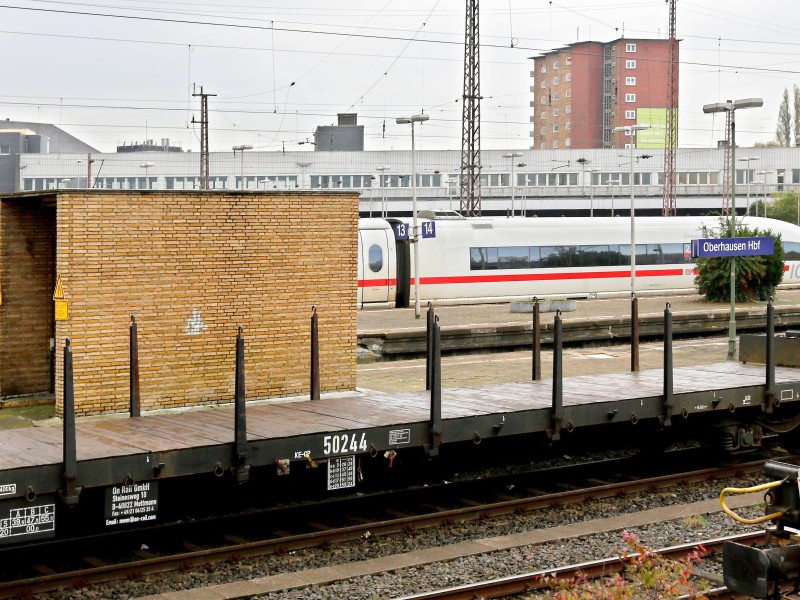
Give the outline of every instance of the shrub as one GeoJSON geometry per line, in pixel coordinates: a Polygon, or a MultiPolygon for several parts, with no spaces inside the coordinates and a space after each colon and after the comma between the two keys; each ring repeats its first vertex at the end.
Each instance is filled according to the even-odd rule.
{"type": "MultiPolygon", "coordinates": [[[[770,230],[751,229],[740,225],[737,229],[737,237],[773,237],[775,250],[772,256],[745,256],[736,258],[736,302],[765,301],[774,296],[777,285],[781,282],[784,271],[784,255],[780,234],[776,235],[770,230]]],[[[697,276],[694,282],[699,292],[704,295],[707,301],[716,302],[730,302],[730,270],[731,258],[698,258],[697,263],[697,276]]],[[[704,227],[702,231],[703,238],[717,238],[730,237],[730,221],[726,218],[720,218],[720,227],[709,229],[704,227]]]]}
{"type": "Polygon", "coordinates": [[[673,599],[686,596],[700,600],[708,598],[702,593],[710,587],[708,580],[693,580],[694,566],[701,558],[696,550],[688,559],[670,560],[659,556],[650,549],[643,546],[637,536],[626,531],[622,535],[628,549],[620,555],[620,559],[625,563],[624,574],[618,574],[605,578],[592,580],[581,577],[565,580],[554,579],[551,583],[555,600],[639,600],[646,598],[673,599]]]}

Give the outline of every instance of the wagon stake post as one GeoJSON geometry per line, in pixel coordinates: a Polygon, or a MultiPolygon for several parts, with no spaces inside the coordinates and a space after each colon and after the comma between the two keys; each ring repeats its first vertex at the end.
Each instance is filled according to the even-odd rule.
{"type": "Polygon", "coordinates": [[[672,322],[671,303],[667,302],[664,312],[664,340],[663,363],[663,397],[662,414],[661,419],[664,426],[671,426],[671,418],[674,405],[673,398],[673,366],[672,331],[672,322]]]}
{"type": "Polygon", "coordinates": [[[558,309],[554,321],[553,354],[552,409],[552,413],[551,420],[552,428],[547,431],[548,438],[552,441],[556,441],[560,440],[560,436],[561,426],[564,419],[563,400],[563,373],[562,350],[562,337],[563,328],[562,323],[561,310],[558,309]]]}
{"type": "Polygon", "coordinates": [[[762,409],[766,414],[771,414],[776,406],[775,383],[775,369],[776,365],[775,348],[775,337],[773,300],[770,296],[767,306],[766,350],[766,381],[764,401],[762,405],[762,409]]]}
{"type": "Polygon", "coordinates": [[[63,422],[63,472],[64,488],[58,491],[63,503],[68,506],[73,506],[78,504],[82,487],[77,485],[77,459],[76,436],[76,422],[74,402],[74,383],[73,358],[70,339],[66,338],[64,352],[64,386],[63,409],[64,413],[63,422]]]}
{"type": "Polygon", "coordinates": [[[432,327],[432,352],[433,358],[431,364],[430,390],[431,394],[430,415],[430,441],[425,447],[426,453],[430,456],[437,456],[439,452],[439,447],[441,443],[442,431],[441,383],[441,331],[438,322],[438,316],[433,318],[432,327]]]}
{"type": "Polygon", "coordinates": [[[235,394],[235,461],[234,472],[238,483],[246,482],[249,478],[250,466],[247,462],[247,438],[245,372],[244,368],[245,354],[245,349],[242,326],[239,326],[236,341],[235,394]]]}

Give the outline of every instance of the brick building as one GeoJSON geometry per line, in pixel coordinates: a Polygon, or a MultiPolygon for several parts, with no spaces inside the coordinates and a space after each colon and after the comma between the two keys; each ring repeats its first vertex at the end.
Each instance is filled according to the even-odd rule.
{"type": "MultiPolygon", "coordinates": [[[[669,70],[669,41],[664,39],[641,39],[621,38],[607,43],[593,42],[579,42],[534,57],[533,84],[532,149],[596,148],[624,147],[628,141],[622,133],[613,133],[613,127],[645,123],[651,128],[638,133],[637,147],[664,148],[669,70]]],[[[678,69],[676,64],[676,95],[678,69]]]]}
{"type": "Polygon", "coordinates": [[[352,192],[231,192],[60,190],[0,196],[0,397],[54,392],[59,410],[62,400],[64,343],[69,337],[73,351],[76,413],[84,415],[127,410],[129,399],[129,317],[135,314],[139,330],[139,360],[142,410],[231,402],[234,393],[236,328],[243,326],[246,348],[246,387],[248,400],[309,393],[310,308],[318,306],[322,392],[355,389],[356,294],[358,195],[352,192]],[[58,279],[68,308],[67,320],[56,320],[53,295],[58,279]]]}

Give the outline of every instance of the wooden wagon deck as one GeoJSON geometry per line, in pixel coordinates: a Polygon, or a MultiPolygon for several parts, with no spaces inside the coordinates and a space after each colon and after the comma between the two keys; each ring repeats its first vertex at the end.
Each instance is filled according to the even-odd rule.
{"type": "MultiPolygon", "coordinates": [[[[368,451],[373,453],[422,445],[430,440],[430,393],[385,393],[368,391],[313,400],[247,403],[247,453],[252,466],[270,465],[279,460],[323,459],[332,456],[368,451]],[[345,436],[347,446],[335,452],[325,444],[325,437],[345,436]]],[[[138,480],[154,478],[153,465],[159,464],[158,477],[179,477],[205,472],[233,463],[234,407],[229,405],[129,418],[118,415],[80,419],[76,425],[78,484],[85,486],[116,485],[126,477],[138,480]]],[[[535,381],[470,388],[442,389],[442,444],[513,435],[545,432],[552,424],[552,381],[535,381]]],[[[610,422],[658,418],[662,412],[663,371],[651,371],[575,377],[563,380],[564,423],[575,429],[610,422]]],[[[744,408],[757,409],[765,393],[765,367],[730,362],[674,370],[674,413],[690,418],[698,413],[744,408]]],[[[32,485],[38,493],[53,493],[62,485],[63,463],[62,429],[58,425],[0,431],[0,485],[13,484],[20,491],[32,485]]],[[[800,399],[800,369],[775,368],[775,393],[782,402],[800,399]]]]}

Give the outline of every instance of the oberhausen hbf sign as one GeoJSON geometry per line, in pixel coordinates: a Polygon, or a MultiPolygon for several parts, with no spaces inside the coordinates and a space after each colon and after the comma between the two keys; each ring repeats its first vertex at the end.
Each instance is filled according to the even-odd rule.
{"type": "Polygon", "coordinates": [[[774,239],[770,237],[751,237],[745,238],[699,239],[692,240],[692,258],[732,257],[770,255],[774,254],[774,239]]]}

